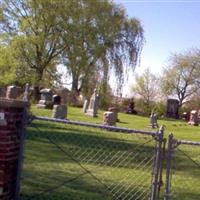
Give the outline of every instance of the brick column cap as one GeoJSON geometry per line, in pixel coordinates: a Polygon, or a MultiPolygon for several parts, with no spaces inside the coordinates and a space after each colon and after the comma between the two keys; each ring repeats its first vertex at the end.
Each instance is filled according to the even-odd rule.
{"type": "Polygon", "coordinates": [[[4,108],[23,108],[28,106],[29,104],[30,103],[25,101],[13,99],[1,98],[0,96],[0,107],[2,108],[6,107],[4,108]]]}

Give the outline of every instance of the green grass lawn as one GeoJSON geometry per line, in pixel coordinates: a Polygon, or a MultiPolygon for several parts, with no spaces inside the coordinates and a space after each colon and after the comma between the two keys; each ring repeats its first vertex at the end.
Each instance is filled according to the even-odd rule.
{"type": "MultiPolygon", "coordinates": [[[[130,199],[148,199],[151,189],[152,169],[154,158],[154,151],[155,141],[151,136],[131,135],[120,133],[114,133],[92,128],[41,121],[33,121],[29,126],[26,140],[24,166],[21,194],[23,199],[60,199],[79,200],[130,199]]],[[[200,147],[197,149],[193,148],[189,149],[181,146],[180,149],[176,155],[176,159],[173,165],[174,178],[172,183],[173,189],[173,199],[180,200],[195,200],[199,198],[200,194],[200,169],[187,157],[180,152],[183,151],[198,163],[200,163],[200,147]]],[[[173,120],[159,120],[159,125],[166,125],[165,135],[172,131],[176,138],[188,140],[200,140],[200,127],[192,127],[181,121],[173,120]]],[[[116,126],[147,130],[152,130],[148,128],[149,118],[134,115],[130,115],[119,113],[120,122],[116,126]]],[[[99,118],[93,118],[85,116],[80,108],[68,107],[68,119],[79,121],[83,121],[102,124],[103,111],[99,111],[99,118]]],[[[51,110],[37,109],[32,105],[31,110],[33,114],[41,116],[47,116],[51,117],[51,110]]]]}
{"type": "MultiPolygon", "coordinates": [[[[159,125],[165,125],[165,132],[166,136],[170,133],[174,134],[175,138],[179,139],[195,141],[200,141],[200,126],[192,126],[181,120],[165,119],[159,119],[158,121],[159,125]]],[[[117,125],[119,127],[124,127],[143,130],[154,130],[148,127],[149,123],[149,118],[136,115],[132,115],[123,113],[118,113],[118,117],[120,121],[117,125]]],[[[95,123],[102,124],[103,118],[103,112],[105,111],[100,110],[98,113],[98,117],[96,118],[89,117],[85,115],[82,113],[82,109],[74,107],[68,107],[68,119],[79,121],[83,121],[95,123]]],[[[31,110],[33,114],[42,116],[46,116],[51,117],[52,113],[52,111],[47,109],[46,110],[42,109],[38,109],[37,110],[35,106],[32,106],[31,110]]]]}

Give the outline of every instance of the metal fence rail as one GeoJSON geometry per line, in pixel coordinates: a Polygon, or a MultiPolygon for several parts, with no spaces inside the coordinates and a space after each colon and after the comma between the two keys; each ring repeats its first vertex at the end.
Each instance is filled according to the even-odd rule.
{"type": "Polygon", "coordinates": [[[98,124],[85,122],[77,121],[66,119],[58,119],[46,117],[40,116],[33,116],[32,119],[35,120],[47,121],[52,122],[56,122],[61,123],[74,125],[81,126],[96,128],[104,129],[110,131],[116,132],[129,133],[142,134],[146,135],[150,135],[155,136],[159,134],[159,131],[151,131],[139,130],[127,128],[111,126],[98,124]]]}
{"type": "Polygon", "coordinates": [[[66,120],[61,120],[43,117],[34,117],[35,120],[29,125],[25,148],[25,156],[21,192],[21,199],[65,199],[76,200],[81,199],[94,200],[106,199],[129,200],[156,199],[159,197],[159,187],[161,171],[163,130],[157,131],[145,131],[123,128],[66,120]]]}

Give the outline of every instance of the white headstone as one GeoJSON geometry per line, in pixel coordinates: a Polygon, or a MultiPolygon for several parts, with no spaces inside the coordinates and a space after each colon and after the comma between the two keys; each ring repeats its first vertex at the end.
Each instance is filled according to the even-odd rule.
{"type": "Polygon", "coordinates": [[[86,113],[88,108],[88,100],[85,100],[83,106],[83,113],[86,113]]]}
{"type": "Polygon", "coordinates": [[[97,117],[98,108],[99,100],[99,95],[98,97],[97,93],[95,88],[93,95],[91,96],[89,106],[87,110],[86,115],[94,117],[97,117]]]}

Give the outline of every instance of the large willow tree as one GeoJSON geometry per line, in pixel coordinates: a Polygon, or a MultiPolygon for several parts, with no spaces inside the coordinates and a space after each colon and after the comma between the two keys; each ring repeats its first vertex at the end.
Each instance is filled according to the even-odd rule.
{"type": "MultiPolygon", "coordinates": [[[[80,1],[71,1],[71,8],[67,15],[68,23],[71,23],[67,33],[66,38],[71,40],[70,46],[66,48],[63,55],[64,63],[72,77],[72,90],[78,93],[81,91],[87,93],[91,86],[91,78],[98,77],[98,82],[102,83],[103,90],[106,90],[110,75],[115,76],[118,84],[118,89],[121,89],[124,79],[124,78],[128,71],[134,69],[138,60],[141,50],[143,42],[143,29],[139,21],[136,18],[128,19],[125,12],[121,6],[114,4],[109,1],[89,0],[84,0],[80,1]]],[[[95,86],[93,81],[93,88],[95,86]]]]}
{"type": "Polygon", "coordinates": [[[140,23],[137,19],[128,19],[123,8],[107,0],[103,1],[97,0],[20,0],[2,0],[1,9],[3,12],[1,20],[1,28],[4,41],[0,44],[10,46],[15,50],[13,56],[18,60],[19,66],[17,70],[19,79],[26,76],[35,87],[36,94],[38,94],[39,86],[43,85],[43,80],[46,73],[50,77],[55,77],[55,69],[57,64],[63,63],[67,69],[72,78],[72,90],[76,93],[82,91],[86,93],[90,86],[91,80],[96,75],[101,82],[105,89],[106,88],[111,71],[118,81],[118,88],[120,89],[123,83],[126,72],[134,68],[138,60],[141,50],[143,42],[143,29],[140,23]]]}

